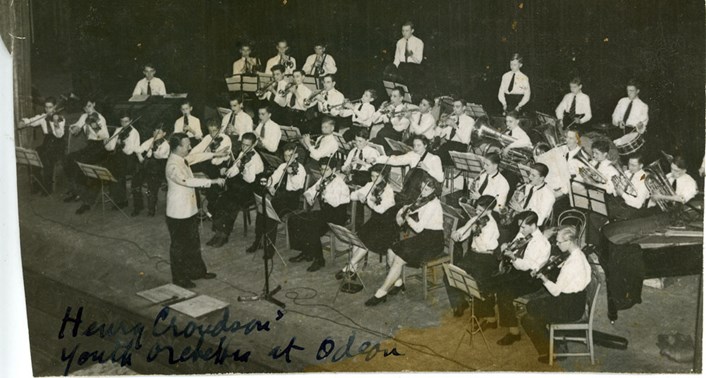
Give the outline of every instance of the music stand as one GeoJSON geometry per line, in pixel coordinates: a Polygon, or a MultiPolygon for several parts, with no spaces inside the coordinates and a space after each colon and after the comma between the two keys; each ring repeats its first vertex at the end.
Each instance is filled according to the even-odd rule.
{"type": "Polygon", "coordinates": [[[522,179],[525,184],[529,184],[530,180],[529,176],[530,176],[531,169],[529,166],[519,163],[517,163],[518,172],[520,173],[522,179]]]}
{"type": "Polygon", "coordinates": [[[258,80],[257,84],[257,88],[258,90],[263,89],[270,84],[271,80],[273,80],[273,74],[271,73],[264,73],[258,72],[257,75],[257,80],[258,80]]]}
{"type": "Polygon", "coordinates": [[[468,114],[475,119],[478,119],[479,117],[488,116],[487,112],[484,110],[483,106],[478,104],[472,103],[468,103],[466,106],[467,111],[471,114],[468,114]]]}
{"type": "Polygon", "coordinates": [[[259,153],[263,160],[265,160],[268,165],[275,168],[279,166],[279,165],[283,163],[283,160],[282,160],[277,156],[268,152],[260,151],[259,153]]]}
{"type": "Polygon", "coordinates": [[[603,216],[608,217],[608,211],[606,203],[606,194],[605,190],[594,185],[573,179],[571,179],[570,192],[570,198],[571,206],[593,212],[603,216]]]}
{"type": "Polygon", "coordinates": [[[28,169],[29,181],[31,187],[32,182],[36,182],[44,192],[48,195],[50,194],[48,190],[43,185],[39,179],[33,175],[32,170],[33,166],[43,170],[43,165],[37,151],[20,147],[16,147],[16,158],[17,164],[26,165],[28,169]]]}
{"type": "Polygon", "coordinates": [[[257,75],[237,74],[232,76],[228,76],[224,79],[229,92],[238,92],[253,93],[258,90],[258,82],[259,80],[257,75]]]}
{"type": "MultiPolygon", "coordinates": [[[[479,321],[475,314],[474,305],[474,300],[477,299],[484,301],[477,284],[476,280],[459,267],[448,263],[444,263],[443,267],[450,286],[459,289],[468,295],[468,301],[471,311],[471,315],[469,325],[466,331],[470,337],[470,344],[473,348],[473,339],[475,334],[480,333],[490,354],[490,348],[479,321]]],[[[457,352],[466,334],[464,334],[459,341],[455,353],[457,352]]]]}
{"type": "Polygon", "coordinates": [[[80,169],[87,178],[91,178],[99,180],[101,185],[101,199],[102,211],[104,214],[106,200],[111,203],[127,218],[130,219],[126,213],[118,206],[105,190],[104,182],[117,182],[117,181],[110,171],[106,168],[101,166],[86,164],[77,161],[77,163],[80,169]]]}
{"type": "Polygon", "coordinates": [[[303,85],[304,85],[312,91],[315,91],[321,88],[320,82],[317,77],[309,75],[305,75],[303,79],[303,85]]]}
{"type": "Polygon", "coordinates": [[[387,137],[385,137],[385,139],[388,144],[393,151],[400,152],[403,154],[407,153],[413,150],[413,148],[402,142],[391,139],[387,137]]]}
{"type": "Polygon", "coordinates": [[[536,111],[536,116],[539,122],[539,124],[547,124],[552,126],[557,127],[558,123],[558,119],[548,114],[542,113],[538,111],[536,111]]]}
{"type": "Polygon", "coordinates": [[[393,90],[399,88],[402,92],[403,97],[403,101],[410,103],[412,102],[411,95],[407,85],[397,82],[387,80],[383,80],[383,85],[389,98],[393,90]]]}
{"type": "MultiPolygon", "coordinates": [[[[278,223],[282,223],[282,221],[275,211],[269,198],[266,198],[266,202],[264,207],[262,201],[262,196],[255,194],[254,195],[256,205],[256,209],[258,214],[263,214],[263,209],[265,209],[268,218],[273,220],[278,223]]],[[[285,267],[287,264],[274,244],[272,246],[285,267]]],[[[268,238],[266,232],[264,235],[271,244],[273,242],[268,238]]]]}
{"type": "Polygon", "coordinates": [[[302,139],[302,135],[300,131],[297,127],[291,126],[285,126],[279,125],[280,129],[282,133],[281,139],[286,142],[298,142],[302,139]]]}
{"type": "MultiPolygon", "coordinates": [[[[463,213],[456,208],[446,203],[441,203],[443,212],[447,213],[457,218],[458,219],[462,219],[466,218],[463,213]]],[[[459,203],[460,205],[460,200],[459,203]]]]}
{"type": "MultiPolygon", "coordinates": [[[[464,177],[464,193],[466,193],[467,185],[466,178],[470,176],[472,178],[478,177],[483,168],[482,157],[473,153],[468,152],[448,151],[455,168],[462,172],[468,173],[464,177]]],[[[453,182],[450,189],[453,191],[453,182]]]]}
{"type": "MultiPolygon", "coordinates": [[[[354,246],[364,249],[369,252],[369,250],[355,233],[342,226],[328,222],[329,227],[333,234],[332,239],[334,238],[348,244],[348,253],[349,257],[347,265],[352,266],[353,249],[351,248],[354,246]]],[[[355,273],[356,279],[351,281],[350,275],[346,274],[340,284],[332,303],[333,305],[344,285],[350,286],[357,281],[359,281],[365,290],[365,285],[358,272],[355,273]]]]}
{"type": "Polygon", "coordinates": [[[344,138],[342,134],[334,132],[333,134],[337,141],[339,148],[346,152],[350,151],[351,147],[350,143],[347,142],[344,138]]]}

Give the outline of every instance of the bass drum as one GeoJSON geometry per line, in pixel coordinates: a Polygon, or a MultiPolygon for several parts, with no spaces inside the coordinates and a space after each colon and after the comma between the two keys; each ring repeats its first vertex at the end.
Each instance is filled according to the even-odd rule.
{"type": "Polygon", "coordinates": [[[481,156],[485,156],[491,153],[495,153],[502,154],[503,149],[499,142],[495,141],[486,141],[473,148],[473,153],[481,156]]]}

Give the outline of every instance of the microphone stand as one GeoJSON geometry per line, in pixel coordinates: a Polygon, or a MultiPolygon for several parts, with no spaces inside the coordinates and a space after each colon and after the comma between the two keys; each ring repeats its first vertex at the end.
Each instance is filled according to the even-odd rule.
{"type": "Polygon", "coordinates": [[[262,205],[263,251],[263,255],[265,275],[265,285],[262,294],[248,297],[244,296],[238,296],[237,300],[240,302],[251,301],[260,301],[265,300],[281,308],[285,309],[285,304],[274,297],[282,288],[280,284],[271,291],[270,290],[270,282],[269,260],[275,256],[268,256],[268,244],[270,241],[267,235],[267,225],[268,221],[266,201],[268,193],[266,181],[259,181],[263,188],[262,205]]]}

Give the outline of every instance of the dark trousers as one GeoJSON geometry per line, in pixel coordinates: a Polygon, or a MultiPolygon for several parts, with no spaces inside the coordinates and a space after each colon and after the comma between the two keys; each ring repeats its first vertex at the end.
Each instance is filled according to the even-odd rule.
{"type": "Polygon", "coordinates": [[[118,204],[127,203],[127,183],[126,176],[134,173],[138,164],[137,158],[135,154],[130,155],[126,155],[121,151],[116,151],[109,159],[106,165],[117,181],[110,184],[110,194],[113,200],[118,204]]]}
{"type": "Polygon", "coordinates": [[[372,141],[374,143],[383,146],[385,152],[388,156],[391,154],[392,150],[388,143],[386,142],[385,138],[389,138],[395,140],[400,141],[402,137],[402,133],[395,130],[392,125],[388,123],[379,131],[377,135],[372,141]]]}
{"type": "Polygon", "coordinates": [[[254,201],[253,192],[255,183],[248,183],[242,179],[241,175],[227,180],[226,185],[227,189],[218,198],[213,208],[213,231],[224,233],[227,237],[232,232],[234,223],[236,219],[238,212],[248,206],[254,201]]]}
{"type": "MultiPolygon", "coordinates": [[[[283,188],[277,192],[271,200],[272,206],[280,219],[284,216],[299,209],[299,200],[303,190],[291,191],[287,191],[283,188]]],[[[278,223],[273,220],[268,218],[266,224],[266,229],[263,228],[265,224],[264,218],[259,209],[256,218],[256,235],[254,243],[259,244],[263,234],[268,238],[265,251],[267,256],[274,256],[274,249],[277,239],[277,231],[278,223]]]]}
{"type": "Polygon", "coordinates": [[[556,297],[549,295],[530,301],[527,305],[527,314],[522,320],[522,326],[540,355],[548,354],[549,342],[548,333],[546,327],[547,323],[564,323],[577,321],[581,318],[584,312],[586,301],[586,290],[577,293],[567,294],[561,294],[556,297]]]}
{"type": "Polygon", "coordinates": [[[63,140],[50,135],[45,135],[42,145],[37,148],[37,152],[44,168],[36,174],[37,178],[44,188],[50,193],[53,191],[54,180],[53,179],[56,162],[63,158],[65,146],[63,140]]]}
{"type": "Polygon", "coordinates": [[[321,210],[298,214],[288,222],[291,249],[298,250],[315,260],[324,261],[320,237],[330,230],[327,221],[339,225],[344,225],[347,217],[347,206],[343,204],[335,208],[323,202],[321,204],[321,210]]]}
{"type": "MultiPolygon", "coordinates": [[[[213,179],[221,177],[220,172],[220,168],[225,167],[225,163],[218,165],[213,164],[208,160],[192,165],[191,168],[193,173],[204,173],[208,178],[213,179]]],[[[209,188],[201,189],[205,195],[208,202],[208,211],[215,206],[217,200],[223,191],[224,189],[217,185],[213,185],[209,188]]],[[[196,198],[199,198],[198,194],[196,198]]]]}
{"type": "Polygon", "coordinates": [[[320,127],[316,130],[312,131],[311,129],[314,125],[316,117],[315,106],[305,111],[301,110],[289,109],[288,116],[289,122],[286,124],[296,127],[300,130],[301,134],[314,133],[320,133],[320,127]]]}
{"type": "Polygon", "coordinates": [[[516,327],[518,324],[513,302],[515,298],[538,291],[543,286],[541,280],[531,277],[528,271],[520,271],[513,268],[507,273],[495,276],[486,280],[486,288],[496,293],[499,317],[499,325],[505,327],[516,327]]]}
{"type": "MultiPolygon", "coordinates": [[[[482,295],[487,293],[484,286],[485,281],[492,277],[492,274],[497,271],[498,262],[492,254],[478,253],[470,250],[463,256],[455,251],[461,250],[461,243],[456,243],[457,248],[454,248],[454,264],[465,271],[476,280],[482,295]]],[[[448,279],[445,275],[443,280],[445,285],[451,307],[454,308],[466,307],[467,303],[467,295],[465,292],[450,286],[448,279]]],[[[495,316],[494,306],[495,302],[492,295],[488,295],[482,300],[476,298],[474,301],[475,311],[475,315],[479,317],[491,317],[495,316]]]]}
{"type": "Polygon", "coordinates": [[[151,212],[155,212],[159,190],[165,176],[165,171],[166,159],[147,158],[142,164],[140,164],[132,179],[131,186],[134,210],[142,210],[144,206],[142,187],[143,184],[147,183],[147,207],[151,212]]]}
{"type": "Polygon", "coordinates": [[[170,261],[172,277],[172,281],[177,284],[193,279],[197,279],[203,277],[207,271],[206,267],[201,255],[200,240],[198,225],[199,219],[195,215],[185,219],[177,219],[166,217],[167,226],[170,236],[170,261]]]}
{"type": "Polygon", "coordinates": [[[92,205],[95,201],[96,196],[101,185],[99,181],[94,179],[88,179],[78,167],[77,162],[88,164],[97,165],[104,164],[107,157],[107,153],[105,149],[102,141],[88,141],[86,147],[68,155],[65,161],[65,169],[67,178],[71,184],[71,191],[80,196],[84,205],[92,205]]]}
{"type": "Polygon", "coordinates": [[[468,145],[462,143],[457,141],[448,141],[440,146],[437,151],[437,154],[440,158],[444,166],[453,166],[454,164],[449,153],[451,151],[466,152],[468,149],[468,145]]]}

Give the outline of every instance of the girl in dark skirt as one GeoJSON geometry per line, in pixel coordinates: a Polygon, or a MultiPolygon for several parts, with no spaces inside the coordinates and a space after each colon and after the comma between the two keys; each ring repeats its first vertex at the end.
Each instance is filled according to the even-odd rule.
{"type": "Polygon", "coordinates": [[[370,180],[367,184],[351,194],[351,200],[363,202],[372,210],[371,218],[358,230],[357,234],[368,250],[359,247],[353,247],[353,254],[349,263],[340,271],[336,275],[336,279],[342,279],[346,272],[351,272],[351,277],[355,275],[358,262],[365,257],[368,251],[380,254],[385,253],[393,242],[399,240],[399,228],[395,222],[396,212],[393,188],[388,184],[389,168],[381,164],[376,164],[370,168],[370,180]]]}
{"type": "Polygon", "coordinates": [[[434,186],[435,181],[432,177],[427,175],[421,182],[422,186],[420,196],[413,204],[403,206],[397,213],[397,224],[401,226],[406,223],[416,235],[404,240],[394,243],[388,250],[388,261],[390,269],[384,283],[377,291],[364,305],[369,306],[374,306],[387,300],[387,295],[394,295],[405,289],[401,277],[402,270],[405,264],[418,269],[424,262],[439,256],[443,251],[444,240],[443,227],[443,212],[439,198],[436,196],[434,186]]]}

